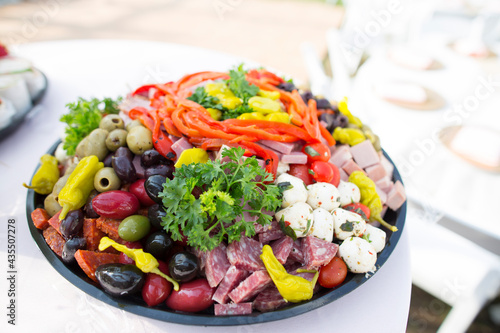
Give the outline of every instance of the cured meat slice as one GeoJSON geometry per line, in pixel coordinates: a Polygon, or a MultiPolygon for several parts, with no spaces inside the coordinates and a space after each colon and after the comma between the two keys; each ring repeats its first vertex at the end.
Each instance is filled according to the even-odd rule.
{"type": "Polygon", "coordinates": [[[306,269],[315,269],[328,263],[334,257],[337,252],[339,246],[337,244],[329,242],[314,236],[308,235],[303,241],[302,249],[304,254],[306,269]]]}
{"type": "Polygon", "coordinates": [[[259,235],[258,234],[260,243],[265,244],[269,243],[271,241],[276,240],[281,238],[285,235],[281,229],[276,229],[261,233],[259,235]]]}
{"type": "Polygon", "coordinates": [[[87,244],[87,250],[92,251],[97,251],[98,249],[99,243],[101,238],[105,235],[101,230],[97,228],[96,223],[96,219],[89,218],[85,218],[83,224],[83,234],[87,244]]]}
{"type": "Polygon", "coordinates": [[[223,279],[220,283],[217,289],[212,298],[215,301],[221,304],[225,304],[229,299],[228,294],[242,281],[250,274],[247,271],[238,269],[234,266],[230,266],[225,275],[223,279]]]}
{"type": "Polygon", "coordinates": [[[253,302],[253,307],[261,312],[267,312],[275,310],[280,308],[286,305],[287,303],[281,295],[275,285],[271,285],[261,292],[253,302]]]}
{"type": "Polygon", "coordinates": [[[60,234],[59,227],[61,223],[60,219],[59,221],[59,216],[62,210],[58,212],[53,216],[49,219],[48,223],[60,234]]]}
{"type": "Polygon", "coordinates": [[[242,303],[236,304],[237,303],[223,304],[215,304],[214,307],[214,312],[216,316],[240,315],[245,315],[253,313],[252,312],[252,303],[250,302],[244,302],[246,303],[242,303]]]}
{"type": "Polygon", "coordinates": [[[286,236],[278,240],[274,241],[270,244],[274,255],[280,263],[284,265],[285,264],[294,244],[294,242],[292,238],[288,236],[286,236]]]}
{"type": "Polygon", "coordinates": [[[230,263],[240,269],[248,271],[256,271],[266,269],[260,257],[262,250],[262,244],[255,240],[247,237],[241,237],[240,242],[233,242],[227,246],[227,256],[230,263]]]}
{"type": "Polygon", "coordinates": [[[242,282],[233,290],[228,295],[234,303],[239,303],[251,300],[254,297],[262,291],[272,283],[272,280],[266,270],[260,270],[253,273],[242,282]]]}
{"type": "Polygon", "coordinates": [[[200,268],[200,271],[205,271],[206,261],[207,256],[207,252],[202,251],[194,247],[190,247],[189,246],[188,251],[195,255],[198,259],[199,264],[200,268]]]}
{"type": "Polygon", "coordinates": [[[206,254],[206,263],[205,272],[207,280],[211,288],[217,287],[226,274],[226,273],[231,265],[227,257],[226,251],[226,247],[223,243],[217,247],[206,254]]]}
{"type": "Polygon", "coordinates": [[[300,238],[294,241],[294,242],[291,250],[288,257],[288,262],[291,263],[297,262],[303,264],[305,263],[304,254],[303,255],[302,244],[302,238],[300,238]]]}
{"type": "Polygon", "coordinates": [[[64,245],[66,242],[63,237],[59,234],[57,230],[51,226],[49,226],[43,231],[43,235],[45,239],[45,240],[54,253],[55,253],[60,257],[62,257],[62,252],[64,245]]]}
{"type": "Polygon", "coordinates": [[[98,267],[104,264],[113,263],[118,263],[120,255],[107,253],[97,252],[85,250],[77,250],[74,256],[77,262],[87,276],[96,282],[98,282],[95,276],[95,272],[98,267]]]}
{"type": "Polygon", "coordinates": [[[48,220],[49,222],[50,216],[45,209],[41,208],[38,208],[31,212],[31,218],[36,228],[42,230],[46,229],[49,225],[48,220]]]}
{"type": "Polygon", "coordinates": [[[123,243],[125,241],[119,236],[118,229],[121,222],[122,221],[109,218],[107,218],[101,216],[101,217],[97,218],[96,223],[97,228],[98,228],[106,234],[108,235],[108,237],[119,243],[123,243]]]}

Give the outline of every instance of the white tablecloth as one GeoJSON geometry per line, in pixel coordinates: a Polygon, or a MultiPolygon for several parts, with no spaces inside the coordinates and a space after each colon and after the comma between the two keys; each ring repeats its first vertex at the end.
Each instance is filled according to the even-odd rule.
{"type": "MultiPolygon", "coordinates": [[[[321,308],[296,317],[280,321],[248,326],[230,327],[207,327],[185,326],[167,323],[131,314],[110,306],[85,294],[67,281],[54,270],[44,257],[29,234],[25,212],[26,190],[20,184],[28,182],[40,157],[61,135],[64,126],[57,121],[65,111],[64,104],[74,101],[79,97],[114,97],[125,94],[135,87],[148,82],[173,80],[185,73],[211,69],[226,70],[242,60],[210,51],[169,44],[152,42],[99,40],[95,41],[64,41],[39,43],[23,45],[16,49],[19,55],[31,59],[37,67],[45,73],[49,80],[49,88],[43,101],[34,113],[30,115],[18,130],[0,143],[0,176],[2,187],[0,194],[0,262],[3,272],[7,272],[7,220],[11,218],[16,220],[17,271],[16,302],[17,310],[16,326],[8,325],[6,315],[2,314],[0,332],[179,332],[253,332],[257,331],[292,332],[405,332],[408,315],[411,289],[408,241],[405,232],[393,253],[384,266],[365,284],[338,300],[321,308]]],[[[1,309],[6,313],[8,283],[3,276],[0,280],[1,309]]]]}

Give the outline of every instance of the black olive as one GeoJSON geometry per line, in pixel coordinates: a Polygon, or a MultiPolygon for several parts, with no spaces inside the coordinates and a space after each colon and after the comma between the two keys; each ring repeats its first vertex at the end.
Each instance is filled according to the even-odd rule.
{"type": "Polygon", "coordinates": [[[74,255],[75,254],[77,250],[86,248],[86,239],[82,237],[76,237],[67,241],[64,245],[62,251],[62,259],[66,264],[70,264],[76,262],[76,258],[75,260],[74,255]]]}
{"type": "Polygon", "coordinates": [[[158,259],[163,259],[167,253],[173,246],[173,241],[164,231],[160,231],[152,234],[147,238],[144,248],[146,252],[150,253],[158,259]]]}
{"type": "Polygon", "coordinates": [[[174,254],[170,260],[169,264],[169,268],[170,276],[177,281],[186,282],[191,280],[197,276],[199,268],[197,257],[193,254],[185,251],[174,254]]]}
{"type": "Polygon", "coordinates": [[[175,170],[175,168],[173,164],[161,164],[150,167],[148,167],[145,171],[145,178],[147,178],[153,175],[161,175],[167,178],[172,179],[173,179],[173,173],[175,170]]]}
{"type": "Polygon", "coordinates": [[[162,206],[163,205],[156,204],[152,205],[148,208],[148,217],[150,221],[151,225],[158,229],[163,229],[163,228],[162,224],[161,226],[162,218],[167,215],[162,206]]]}
{"type": "Polygon", "coordinates": [[[317,103],[317,109],[332,109],[332,107],[330,103],[327,99],[323,98],[318,98],[320,99],[316,99],[317,103]]]}
{"type": "Polygon", "coordinates": [[[145,275],[136,265],[116,263],[112,263],[110,264],[105,264],[98,267],[95,273],[96,278],[104,290],[106,292],[114,296],[123,296],[135,293],[141,291],[145,280],[145,275]]]}
{"type": "Polygon", "coordinates": [[[156,150],[155,149],[151,149],[144,152],[141,156],[141,162],[142,166],[146,168],[160,164],[170,164],[174,165],[172,161],[167,159],[163,156],[156,150]]]}
{"type": "Polygon", "coordinates": [[[324,113],[320,115],[319,119],[323,121],[327,124],[326,128],[329,132],[333,132],[335,127],[336,117],[334,114],[326,113],[324,113]]]}
{"type": "Polygon", "coordinates": [[[67,239],[71,238],[75,236],[79,233],[83,226],[84,216],[82,211],[79,209],[77,210],[69,211],[66,216],[61,222],[60,227],[59,225],[59,230],[63,237],[67,239]]]}
{"type": "Polygon", "coordinates": [[[150,198],[154,201],[159,204],[162,204],[162,199],[163,198],[159,197],[159,193],[162,193],[163,189],[163,185],[166,181],[166,177],[159,175],[153,175],[149,177],[148,177],[144,184],[144,185],[146,192],[150,198]]]}
{"type": "Polygon", "coordinates": [[[284,90],[288,92],[292,92],[292,91],[297,89],[293,83],[289,82],[283,82],[285,83],[280,83],[278,86],[278,88],[284,90]]]}

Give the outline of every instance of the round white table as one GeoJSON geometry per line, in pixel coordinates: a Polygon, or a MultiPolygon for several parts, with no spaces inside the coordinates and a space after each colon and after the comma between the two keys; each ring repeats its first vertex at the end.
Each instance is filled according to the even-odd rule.
{"type": "MultiPolygon", "coordinates": [[[[408,317],[411,289],[408,239],[405,228],[401,239],[390,258],[373,277],[360,287],[336,301],[318,309],[289,319],[255,325],[231,327],[204,327],[173,324],[138,316],[110,306],[84,293],[67,281],[53,269],[37,247],[29,233],[25,211],[26,189],[20,185],[24,182],[28,182],[39,159],[60,136],[63,131],[63,124],[58,121],[61,115],[66,112],[64,104],[74,101],[79,97],[117,97],[144,83],[174,80],[186,73],[202,70],[226,70],[244,60],[211,51],[178,45],[143,41],[109,40],[85,40],[46,42],[22,45],[15,49],[18,55],[29,59],[48,76],[49,87],[43,101],[15,132],[0,142],[0,176],[2,187],[0,194],[0,251],[2,258],[0,266],[5,273],[0,282],[0,289],[3,312],[6,313],[8,282],[5,276],[8,270],[7,259],[7,219],[14,219],[16,228],[17,271],[16,280],[16,326],[7,324],[8,317],[3,314],[0,328],[1,332],[153,332],[253,332],[257,331],[290,332],[316,331],[321,332],[405,332],[408,317]]],[[[256,65],[245,60],[251,66],[256,65]]]]}

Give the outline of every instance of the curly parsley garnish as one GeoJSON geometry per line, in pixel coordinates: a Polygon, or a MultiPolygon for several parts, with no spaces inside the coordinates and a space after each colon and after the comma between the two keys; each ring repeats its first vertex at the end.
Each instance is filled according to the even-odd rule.
{"type": "Polygon", "coordinates": [[[183,165],[175,170],[173,180],[167,179],[161,196],[166,214],[163,218],[162,225],[167,232],[171,233],[173,240],[181,240],[183,235],[187,236],[188,244],[203,251],[212,250],[225,240],[229,243],[240,240],[242,234],[250,237],[255,235],[254,221],[246,221],[244,213],[257,217],[256,222],[262,225],[268,225],[273,217],[265,212],[274,212],[281,204],[279,187],[271,183],[273,176],[260,167],[255,157],[247,158],[243,156],[245,150],[241,148],[231,148],[223,151],[221,156],[229,158],[229,162],[212,161],[183,165]],[[197,199],[192,193],[194,188],[205,190],[197,199]]]}

